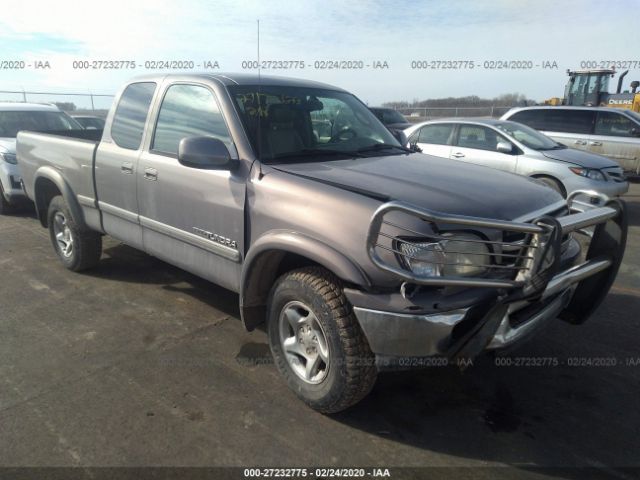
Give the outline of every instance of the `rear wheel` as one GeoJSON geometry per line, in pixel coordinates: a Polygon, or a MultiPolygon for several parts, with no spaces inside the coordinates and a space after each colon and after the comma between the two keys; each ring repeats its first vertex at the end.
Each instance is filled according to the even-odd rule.
{"type": "Polygon", "coordinates": [[[277,367],[293,391],[311,407],[323,413],[334,413],[345,409],[358,402],[368,394],[375,382],[377,375],[374,356],[362,331],[342,291],[339,280],[329,272],[319,267],[309,267],[286,273],[277,282],[272,290],[269,308],[268,331],[271,350],[277,367]]]}
{"type": "Polygon", "coordinates": [[[73,271],[80,271],[93,267],[99,262],[102,249],[102,236],[96,232],[85,230],[78,227],[71,216],[67,205],[62,196],[56,196],[51,200],[48,211],[48,226],[53,246],[59,258],[65,267],[73,271]]]}

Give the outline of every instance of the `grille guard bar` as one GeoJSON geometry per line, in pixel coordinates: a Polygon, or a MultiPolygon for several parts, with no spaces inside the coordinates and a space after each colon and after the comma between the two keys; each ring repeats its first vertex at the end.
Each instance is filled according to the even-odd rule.
{"type": "MultiPolygon", "coordinates": [[[[562,235],[606,222],[619,214],[618,210],[609,206],[603,206],[553,219],[553,222],[544,221],[550,217],[543,217],[532,222],[516,222],[441,213],[421,208],[405,202],[391,201],[380,206],[372,217],[366,241],[366,247],[370,259],[380,269],[392,273],[408,283],[431,286],[452,286],[485,287],[507,289],[525,287],[541,269],[545,259],[546,249],[538,247],[544,244],[544,239],[552,233],[549,229],[560,228],[562,235]],[[379,254],[378,248],[391,250],[378,243],[380,236],[389,236],[380,233],[384,223],[397,227],[394,223],[385,222],[385,216],[393,212],[402,212],[434,225],[456,225],[480,228],[487,228],[519,233],[528,234],[529,241],[522,245],[531,259],[526,261],[527,266],[519,268],[519,272],[515,279],[498,279],[478,277],[448,276],[425,276],[417,275],[407,267],[403,266],[396,250],[390,249],[395,252],[397,266],[384,261],[379,254]]],[[[556,250],[553,255],[557,257],[561,254],[556,250]]],[[[426,240],[429,234],[424,234],[426,240]]]]}

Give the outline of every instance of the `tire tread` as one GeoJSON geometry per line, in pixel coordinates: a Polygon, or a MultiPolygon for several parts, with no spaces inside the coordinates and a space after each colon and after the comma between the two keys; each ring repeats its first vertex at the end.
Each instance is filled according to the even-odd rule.
{"type": "Polygon", "coordinates": [[[316,410],[326,414],[339,412],[359,402],[370,392],[376,382],[377,374],[374,355],[371,351],[367,340],[342,290],[341,281],[333,274],[321,267],[306,267],[286,273],[280,281],[292,280],[308,286],[319,295],[331,310],[346,357],[343,372],[346,387],[339,393],[325,399],[321,402],[310,402],[304,398],[301,398],[316,410]]]}

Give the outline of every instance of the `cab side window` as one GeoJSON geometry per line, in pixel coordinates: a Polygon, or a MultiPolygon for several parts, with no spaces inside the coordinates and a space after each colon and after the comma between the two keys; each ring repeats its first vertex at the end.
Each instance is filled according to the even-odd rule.
{"type": "Polygon", "coordinates": [[[149,109],[155,90],[156,84],[152,82],[131,83],[125,90],[121,96],[115,112],[111,127],[111,136],[115,143],[120,147],[132,150],[137,150],[140,146],[149,109]]]}
{"type": "Polygon", "coordinates": [[[502,140],[496,132],[491,129],[485,127],[474,125],[461,125],[460,128],[457,145],[460,147],[493,151],[497,151],[497,143],[502,140]]]}
{"type": "Polygon", "coordinates": [[[232,143],[231,137],[224,121],[222,114],[212,93],[208,88],[196,85],[179,84],[168,87],[163,99],[158,116],[151,148],[154,152],[177,157],[179,143],[183,138],[195,136],[209,136],[217,138],[230,147],[232,143]]]}
{"type": "Polygon", "coordinates": [[[632,120],[621,114],[613,112],[603,112],[599,111],[597,116],[594,133],[596,135],[627,137],[631,137],[633,128],[639,128],[632,120]]]}
{"type": "Polygon", "coordinates": [[[447,145],[449,141],[454,124],[442,124],[440,125],[428,125],[421,128],[419,132],[418,139],[419,143],[435,144],[440,145],[447,145]]]}

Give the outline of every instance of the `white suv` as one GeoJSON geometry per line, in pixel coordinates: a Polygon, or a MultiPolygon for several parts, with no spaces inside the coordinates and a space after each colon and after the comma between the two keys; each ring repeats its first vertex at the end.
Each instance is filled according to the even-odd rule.
{"type": "Polygon", "coordinates": [[[21,103],[0,103],[0,214],[6,213],[15,205],[28,202],[21,185],[21,177],[16,158],[16,137],[18,132],[22,130],[28,130],[44,132],[49,131],[77,130],[82,129],[81,125],[56,107],[52,105],[21,103]]]}

